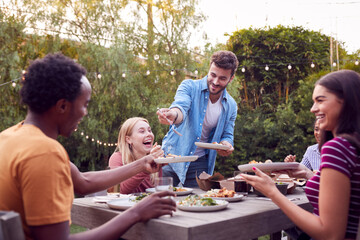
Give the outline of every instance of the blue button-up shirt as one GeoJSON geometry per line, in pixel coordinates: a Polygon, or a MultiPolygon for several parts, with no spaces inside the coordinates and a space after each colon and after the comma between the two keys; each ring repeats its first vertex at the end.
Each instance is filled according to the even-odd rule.
{"type": "MultiPolygon", "coordinates": [[[[207,83],[207,76],[199,80],[185,80],[181,83],[176,92],[175,99],[170,108],[178,108],[182,111],[183,117],[183,122],[177,125],[177,130],[184,136],[179,136],[171,130],[165,135],[162,143],[162,147],[166,153],[170,153],[183,156],[188,156],[193,155],[196,149],[196,145],[193,143],[200,141],[203,123],[209,98],[209,93],[207,83]]],[[[226,141],[233,145],[233,136],[235,121],[237,114],[237,105],[234,99],[229,95],[225,89],[223,93],[221,101],[222,105],[222,111],[216,127],[212,131],[209,138],[209,142],[217,142],[226,141]]],[[[170,165],[177,175],[182,183],[185,183],[186,175],[190,162],[182,162],[180,163],[170,163],[170,165]]],[[[216,150],[206,150],[208,154],[208,173],[212,175],[215,167],[215,162],[217,153],[216,150]]]]}

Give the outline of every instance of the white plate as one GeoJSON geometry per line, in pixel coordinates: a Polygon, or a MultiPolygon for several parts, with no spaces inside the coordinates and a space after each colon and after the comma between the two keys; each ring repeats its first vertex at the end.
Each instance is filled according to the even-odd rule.
{"type": "MultiPolygon", "coordinates": [[[[175,191],[174,193],[178,196],[188,195],[189,194],[193,192],[193,190],[194,189],[190,188],[183,187],[183,189],[187,190],[185,191],[181,191],[179,192],[175,191]]],[[[155,192],[155,188],[147,188],[145,191],[149,193],[153,193],[155,192]]]]}
{"type": "Polygon", "coordinates": [[[207,143],[199,142],[195,142],[195,145],[199,147],[208,149],[223,150],[227,150],[231,147],[225,145],[219,144],[207,143]]]}
{"type": "Polygon", "coordinates": [[[131,198],[123,198],[119,199],[116,199],[108,201],[107,204],[110,208],[120,210],[125,210],[135,205],[136,203],[136,202],[131,200],[131,198]]]}
{"type": "Polygon", "coordinates": [[[202,194],[199,196],[204,197],[206,197],[211,198],[215,200],[224,200],[228,202],[234,202],[239,201],[245,198],[245,196],[241,194],[235,194],[234,197],[215,197],[203,196],[208,194],[202,194]]]}
{"type": "Polygon", "coordinates": [[[177,208],[181,210],[186,211],[203,212],[216,211],[224,209],[228,206],[228,202],[223,200],[214,200],[216,201],[218,205],[210,206],[181,206],[178,204],[179,200],[177,203],[177,208]]]}
{"type": "Polygon", "coordinates": [[[155,162],[159,164],[171,163],[184,162],[190,162],[194,161],[198,159],[198,156],[194,156],[196,155],[192,156],[182,156],[176,157],[160,158],[154,159],[155,162]]]}
{"type": "Polygon", "coordinates": [[[251,172],[254,170],[251,168],[255,167],[261,170],[266,172],[284,170],[293,169],[297,169],[299,164],[298,162],[293,162],[289,163],[285,162],[276,162],[274,163],[261,163],[249,164],[239,165],[238,168],[240,171],[245,172],[251,172]]]}

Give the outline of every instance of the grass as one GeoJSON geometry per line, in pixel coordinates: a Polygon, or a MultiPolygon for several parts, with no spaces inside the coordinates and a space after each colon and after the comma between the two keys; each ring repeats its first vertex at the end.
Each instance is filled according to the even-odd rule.
{"type": "Polygon", "coordinates": [[[70,234],[72,234],[82,232],[87,230],[87,228],[84,228],[84,227],[73,224],[71,224],[70,229],[70,234]]]}

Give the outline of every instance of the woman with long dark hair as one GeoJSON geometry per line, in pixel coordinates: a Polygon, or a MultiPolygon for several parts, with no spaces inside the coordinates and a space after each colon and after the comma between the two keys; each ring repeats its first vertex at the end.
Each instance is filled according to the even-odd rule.
{"type": "MultiPolygon", "coordinates": [[[[359,223],[360,209],[360,96],[360,74],[350,70],[342,70],[335,72],[329,73],[316,82],[312,97],[314,102],[311,111],[319,121],[321,131],[320,136],[321,161],[320,170],[307,183],[305,191],[310,202],[314,208],[313,214],[302,209],[290,201],[278,191],[270,177],[254,167],[256,176],[244,175],[245,179],[254,187],[270,198],[302,230],[315,239],[355,239],[359,223]]],[[[299,176],[301,171],[288,171],[291,176],[299,176]]]]}

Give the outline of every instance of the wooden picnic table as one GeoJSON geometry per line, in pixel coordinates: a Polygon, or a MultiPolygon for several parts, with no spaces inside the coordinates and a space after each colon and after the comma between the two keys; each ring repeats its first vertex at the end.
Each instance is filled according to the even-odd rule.
{"type": "MultiPolygon", "coordinates": [[[[124,234],[122,238],[129,239],[152,239],[156,240],[167,239],[177,240],[240,239],[255,239],[264,235],[270,234],[271,239],[281,239],[281,230],[290,228],[295,226],[281,210],[270,199],[264,198],[259,198],[253,192],[239,202],[230,202],[227,208],[223,210],[212,212],[189,212],[178,210],[171,216],[163,216],[157,219],[152,219],[145,223],[137,223],[124,234]]],[[[78,198],[74,199],[71,215],[72,215],[72,223],[91,229],[103,224],[117,215],[122,213],[122,211],[110,209],[106,203],[95,203],[92,197],[88,198],[78,198]]],[[[293,193],[286,196],[290,199],[293,199],[293,202],[304,209],[312,212],[312,206],[308,201],[302,188],[298,187],[293,193]]],[[[205,192],[199,189],[194,189],[194,193],[200,194],[205,192]]],[[[180,196],[174,199],[177,200],[185,197],[180,196]]]]}

